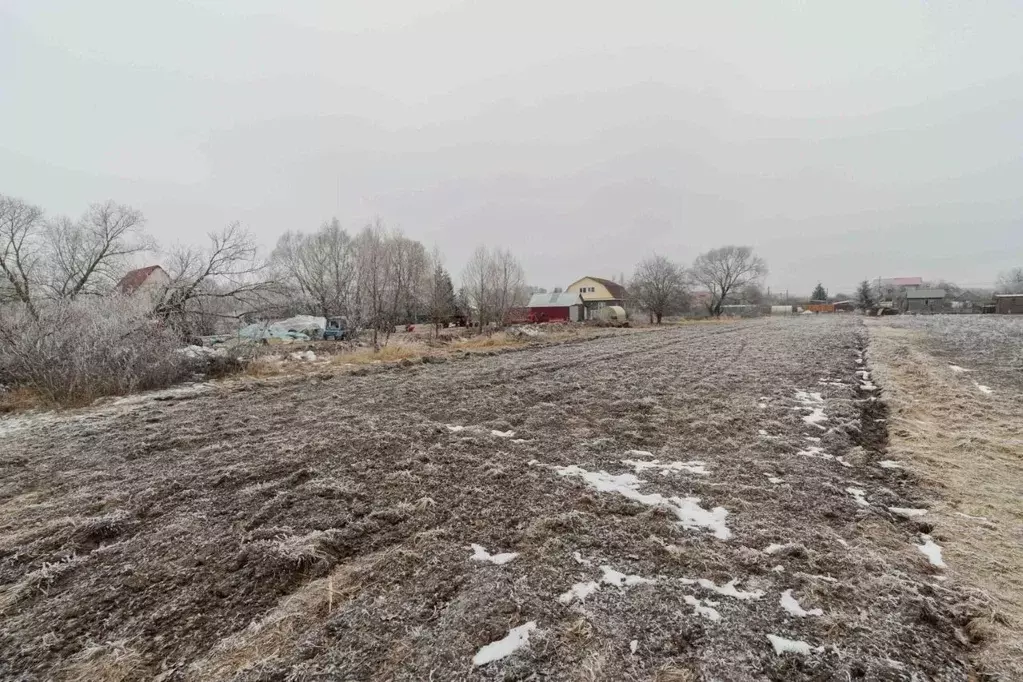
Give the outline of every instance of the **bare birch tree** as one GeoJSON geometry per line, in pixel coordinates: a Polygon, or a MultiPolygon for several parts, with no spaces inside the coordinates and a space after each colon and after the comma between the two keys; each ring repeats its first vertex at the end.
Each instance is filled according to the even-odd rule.
{"type": "Polygon", "coordinates": [[[288,232],[281,236],[271,256],[276,279],[289,289],[289,296],[293,302],[296,298],[304,312],[312,312],[325,317],[340,316],[355,317],[356,267],[356,247],[353,239],[335,219],[328,223],[324,223],[316,233],[288,232]]]}
{"type": "Polygon", "coordinates": [[[716,316],[721,316],[722,306],[729,295],[749,285],[760,281],[767,273],[766,263],[759,257],[754,254],[752,247],[730,245],[711,250],[697,257],[691,270],[692,278],[709,292],[711,297],[707,304],[708,312],[716,316]]]}

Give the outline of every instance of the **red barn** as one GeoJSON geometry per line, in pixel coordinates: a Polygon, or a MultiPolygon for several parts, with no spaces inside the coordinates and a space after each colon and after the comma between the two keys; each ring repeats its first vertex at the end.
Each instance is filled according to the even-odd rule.
{"type": "Polygon", "coordinates": [[[569,293],[555,293],[551,294],[541,293],[535,294],[531,297],[528,307],[530,320],[534,322],[561,321],[582,321],[584,313],[584,303],[581,295],[577,292],[569,293]]]}

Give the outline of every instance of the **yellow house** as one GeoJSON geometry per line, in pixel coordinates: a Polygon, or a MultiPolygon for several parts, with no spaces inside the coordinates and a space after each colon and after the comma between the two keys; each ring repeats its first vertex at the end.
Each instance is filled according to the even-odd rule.
{"type": "Polygon", "coordinates": [[[572,283],[565,290],[569,293],[578,293],[582,298],[587,311],[587,317],[593,316],[597,310],[609,306],[618,306],[625,307],[627,292],[623,285],[606,279],[587,276],[572,283]]]}

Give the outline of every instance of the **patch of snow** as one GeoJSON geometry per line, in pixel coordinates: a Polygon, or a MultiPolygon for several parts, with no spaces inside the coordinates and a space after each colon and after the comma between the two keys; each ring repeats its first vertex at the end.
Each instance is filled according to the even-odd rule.
{"type": "Polygon", "coordinates": [[[654,453],[640,450],[629,450],[625,453],[626,455],[637,456],[652,457],[654,453]]]}
{"type": "Polygon", "coordinates": [[[515,436],[515,431],[511,430],[503,432],[495,429],[490,432],[492,436],[502,438],[511,438],[515,436]]]}
{"type": "Polygon", "coordinates": [[[792,616],[801,618],[809,616],[823,616],[823,610],[818,608],[807,611],[803,609],[799,603],[792,595],[792,590],[788,589],[781,594],[780,601],[780,606],[792,616]]]}
{"type": "Polygon", "coordinates": [[[522,625],[510,629],[507,635],[501,639],[486,645],[477,652],[473,659],[473,665],[482,666],[491,662],[507,657],[519,649],[528,645],[529,634],[536,629],[536,621],[530,621],[522,625]]]}
{"type": "Polygon", "coordinates": [[[763,429],[759,429],[758,432],[759,435],[764,436],[768,436],[768,432],[767,431],[763,429]]]}
{"type": "Polygon", "coordinates": [[[842,538],[836,538],[837,542],[842,546],[846,548],[850,548],[848,547],[850,546],[848,542],[842,538]]]}
{"type": "Polygon", "coordinates": [[[771,569],[773,572],[780,573],[784,572],[784,567],[781,565],[776,565],[771,569]]]}
{"type": "Polygon", "coordinates": [[[635,655],[638,649],[638,640],[632,640],[630,643],[630,652],[634,655],[635,655]]]}
{"type": "Polygon", "coordinates": [[[770,555],[776,553],[786,547],[782,544],[773,543],[762,549],[763,553],[770,555]]]}
{"type": "Polygon", "coordinates": [[[805,436],[805,440],[813,443],[819,443],[823,440],[819,437],[809,436],[805,436]]]}
{"type": "Polygon", "coordinates": [[[604,564],[601,568],[603,575],[600,582],[619,587],[633,586],[639,584],[652,584],[656,582],[654,579],[645,578],[637,575],[628,575],[618,571],[604,564]]]}
{"type": "Polygon", "coordinates": [[[806,656],[811,654],[811,652],[823,653],[825,647],[819,647],[813,648],[807,643],[803,641],[787,639],[779,636],[768,634],[767,637],[770,641],[777,656],[786,653],[792,653],[806,656]]]}
{"type": "Polygon", "coordinates": [[[686,529],[701,528],[712,531],[715,537],[726,540],[732,536],[725,522],[728,512],[721,506],[708,511],[699,505],[699,498],[690,497],[684,498],[675,497],[667,498],[658,493],[641,493],[638,489],[645,481],[630,473],[611,475],[604,471],[592,472],[575,465],[553,467],[560,476],[573,476],[581,478],[587,485],[601,492],[617,493],[629,499],[644,505],[665,507],[673,512],[679,520],[681,526],[686,529]]]}
{"type": "Polygon", "coordinates": [[[894,460],[883,460],[879,462],[879,467],[887,469],[901,469],[903,468],[902,464],[898,461],[894,460]]]}
{"type": "Polygon", "coordinates": [[[521,444],[529,442],[525,439],[520,438],[516,438],[511,440],[512,443],[521,444]]]}
{"type": "Polygon", "coordinates": [[[955,373],[964,373],[972,371],[972,370],[956,365],[950,363],[949,368],[955,373]]]}
{"type": "Polygon", "coordinates": [[[573,557],[578,564],[587,566],[591,566],[592,562],[582,557],[581,553],[578,551],[573,552],[573,557]]]}
{"type": "Polygon", "coordinates": [[[299,361],[313,362],[318,358],[312,350],[306,350],[308,351],[291,353],[289,356],[292,360],[299,361]]]}
{"type": "Polygon", "coordinates": [[[861,506],[869,507],[870,503],[865,499],[865,491],[859,488],[852,487],[847,487],[845,491],[854,497],[857,504],[861,506]]]}
{"type": "Polygon", "coordinates": [[[768,405],[766,404],[768,403],[760,402],[762,403],[758,403],[757,407],[760,409],[766,409],[768,405]]]}
{"type": "Polygon", "coordinates": [[[862,390],[873,391],[879,388],[870,381],[861,382],[860,387],[862,390]]]}
{"type": "Polygon", "coordinates": [[[446,428],[452,433],[457,433],[462,431],[466,429],[466,426],[446,424],[446,428]]]}
{"type": "Polygon", "coordinates": [[[827,416],[825,415],[824,408],[812,408],[812,413],[803,417],[803,421],[807,423],[823,429],[820,422],[827,421],[827,416]]]}
{"type": "Polygon", "coordinates": [[[836,460],[839,463],[843,466],[848,468],[852,468],[853,466],[852,464],[847,461],[842,457],[837,457],[836,460]]]}
{"type": "Polygon", "coordinates": [[[723,596],[726,596],[741,600],[757,600],[763,596],[764,592],[760,590],[748,591],[737,590],[735,586],[738,580],[734,579],[724,585],[719,586],[709,579],[698,579],[697,584],[702,587],[713,591],[723,596]]]}
{"type": "Polygon", "coordinates": [[[701,475],[708,475],[709,473],[705,468],[706,462],[701,461],[679,462],[662,463],[656,459],[648,461],[625,459],[620,463],[633,467],[636,473],[639,474],[646,470],[652,469],[661,470],[663,474],[686,471],[686,472],[701,475]]]}
{"type": "Polygon", "coordinates": [[[472,560],[489,562],[498,565],[502,565],[509,562],[517,557],[518,553],[512,552],[491,554],[483,547],[477,544],[471,544],[470,547],[474,552],[471,558],[472,560]]]}
{"type": "Polygon", "coordinates": [[[921,536],[925,543],[916,547],[927,556],[930,563],[935,566],[942,568],[946,567],[941,555],[942,547],[933,542],[932,538],[927,535],[921,536]]]}
{"type": "Polygon", "coordinates": [[[570,589],[559,596],[558,601],[563,604],[570,604],[573,600],[577,600],[581,602],[587,597],[600,589],[600,584],[595,581],[588,581],[574,584],[570,589]]]}
{"type": "Polygon", "coordinates": [[[834,459],[834,456],[828,453],[824,452],[823,448],[819,446],[810,446],[805,449],[797,451],[796,455],[801,456],[829,460],[834,459]]]}
{"type": "Polygon", "coordinates": [[[694,614],[699,615],[711,621],[719,621],[721,617],[718,611],[708,604],[714,604],[708,600],[704,602],[690,595],[685,595],[684,600],[686,604],[693,606],[694,610],[694,614]]]}
{"type": "Polygon", "coordinates": [[[768,476],[768,479],[770,483],[775,484],[780,484],[785,483],[783,479],[779,477],[768,476]]]}
{"type": "Polygon", "coordinates": [[[892,513],[905,518],[911,518],[925,515],[927,513],[927,509],[926,509],[894,507],[889,507],[888,510],[892,513]]]}
{"type": "Polygon", "coordinates": [[[983,385],[975,381],[974,384],[978,390],[985,394],[989,395],[993,393],[993,389],[985,385],[983,385]]]}

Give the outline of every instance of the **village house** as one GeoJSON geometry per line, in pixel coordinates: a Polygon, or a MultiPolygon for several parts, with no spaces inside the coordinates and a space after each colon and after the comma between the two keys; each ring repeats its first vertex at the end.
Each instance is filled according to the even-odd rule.
{"type": "Polygon", "coordinates": [[[945,303],[946,291],[943,289],[911,289],[906,292],[906,312],[913,313],[936,313],[943,312],[946,308],[945,303]]]}
{"type": "Polygon", "coordinates": [[[995,296],[995,312],[999,314],[1023,314],[1023,294],[1000,294],[995,296]]]}
{"type": "Polygon", "coordinates": [[[610,280],[596,277],[586,276],[570,284],[566,289],[566,293],[580,295],[584,303],[586,319],[597,318],[601,309],[612,306],[626,308],[627,292],[624,286],[610,280]]]}
{"type": "Polygon", "coordinates": [[[158,264],[130,271],[117,283],[116,290],[121,294],[130,295],[140,292],[154,292],[159,291],[170,284],[170,276],[158,264]]]}

